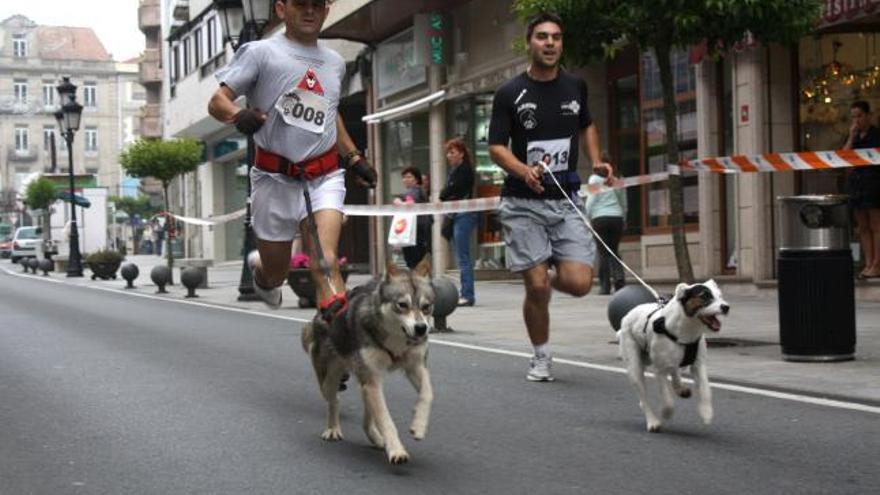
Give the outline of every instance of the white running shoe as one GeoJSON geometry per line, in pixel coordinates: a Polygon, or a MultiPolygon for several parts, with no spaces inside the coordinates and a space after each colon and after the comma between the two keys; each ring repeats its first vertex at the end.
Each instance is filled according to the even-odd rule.
{"type": "Polygon", "coordinates": [[[256,281],[254,270],[259,259],[259,252],[255,250],[249,253],[247,257],[247,262],[249,267],[254,275],[252,278],[254,291],[270,308],[275,309],[280,308],[282,300],[282,290],[278,287],[268,289],[261,287],[256,281]]]}
{"type": "Polygon", "coordinates": [[[537,382],[550,382],[555,380],[552,374],[552,356],[548,355],[541,355],[543,356],[534,355],[530,360],[529,370],[526,376],[527,380],[537,382]]]}

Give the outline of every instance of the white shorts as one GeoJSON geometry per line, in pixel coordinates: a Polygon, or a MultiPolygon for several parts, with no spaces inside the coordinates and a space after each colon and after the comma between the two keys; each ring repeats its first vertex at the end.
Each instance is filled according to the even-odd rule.
{"type": "Polygon", "coordinates": [[[257,238],[266,241],[292,241],[298,233],[300,222],[308,215],[302,189],[304,183],[308,185],[313,211],[332,209],[342,212],[346,192],[344,170],[338,170],[311,181],[305,181],[267,172],[252,166],[251,172],[252,224],[257,238]]]}

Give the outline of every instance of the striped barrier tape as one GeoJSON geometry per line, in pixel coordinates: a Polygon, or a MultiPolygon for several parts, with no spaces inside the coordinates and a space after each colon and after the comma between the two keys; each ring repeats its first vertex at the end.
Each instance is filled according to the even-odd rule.
{"type": "MultiPolygon", "coordinates": [[[[617,180],[612,186],[586,185],[582,186],[578,194],[582,197],[600,192],[666,181],[670,174],[678,174],[680,170],[705,171],[720,173],[774,172],[801,170],[815,170],[880,165],[880,148],[866,148],[868,149],[783,153],[770,153],[758,155],[741,155],[700,159],[683,162],[681,166],[670,165],[667,172],[651,173],[617,180]]],[[[444,202],[376,205],[344,205],[344,213],[349,216],[392,216],[398,214],[427,215],[484,211],[497,209],[500,204],[500,196],[444,202]]],[[[203,219],[175,216],[177,220],[195,225],[206,226],[220,224],[242,217],[246,211],[242,209],[225,215],[203,219]]]]}
{"type": "Polygon", "coordinates": [[[880,165],[880,148],[865,148],[867,149],[784,153],[770,153],[758,155],[740,155],[725,157],[698,159],[689,161],[683,164],[683,168],[721,173],[764,172],[773,172],[803,170],[821,170],[828,169],[880,165]]]}

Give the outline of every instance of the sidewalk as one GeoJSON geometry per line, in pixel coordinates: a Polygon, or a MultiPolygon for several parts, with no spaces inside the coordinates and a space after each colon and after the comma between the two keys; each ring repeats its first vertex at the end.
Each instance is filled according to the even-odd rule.
{"type": "MultiPolygon", "coordinates": [[[[734,285],[725,290],[725,296],[732,309],[719,334],[710,338],[709,371],[711,381],[754,386],[880,405],[880,303],[858,301],[856,309],[857,333],[856,360],[836,363],[795,363],[782,361],[780,354],[776,289],[762,289],[756,294],[742,295],[734,285]]],[[[519,282],[492,281],[476,283],[477,306],[457,308],[447,319],[448,325],[456,331],[436,335],[437,339],[531,353],[520,307],[524,290],[519,282]]],[[[606,313],[609,296],[590,295],[579,299],[556,293],[551,304],[551,348],[557,357],[622,368],[606,313]]],[[[199,302],[305,319],[312,318],[315,309],[297,309],[297,299],[289,287],[284,288],[282,309],[272,310],[260,302],[237,302],[241,261],[219,263],[209,269],[209,288],[197,290],[199,302]]],[[[134,283],[138,293],[155,294],[156,288],[149,276],[152,267],[165,261],[156,256],[138,255],[127,258],[139,266],[140,274],[134,283]]],[[[50,277],[70,283],[124,289],[125,280],[93,281],[88,273],[81,279],[67,279],[63,273],[51,273],[50,277]]],[[[176,264],[174,272],[175,285],[167,288],[169,293],[160,297],[183,300],[186,290],[180,283],[179,270],[176,264]]],[[[352,287],[369,279],[368,275],[351,275],[348,285],[352,287]]],[[[15,272],[22,269],[3,260],[2,267],[15,272]]],[[[657,286],[659,293],[671,292],[672,286],[657,286]]],[[[528,364],[523,360],[523,377],[528,364]]]]}

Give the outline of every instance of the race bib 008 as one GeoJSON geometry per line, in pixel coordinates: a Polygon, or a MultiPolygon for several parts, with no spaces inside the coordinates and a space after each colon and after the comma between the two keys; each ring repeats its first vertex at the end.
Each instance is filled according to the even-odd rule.
{"type": "Polygon", "coordinates": [[[527,143],[527,158],[529,166],[539,163],[545,163],[552,172],[567,171],[569,166],[569,158],[571,143],[571,138],[562,138],[562,139],[531,141],[527,143]]]}
{"type": "Polygon", "coordinates": [[[298,88],[282,95],[278,100],[275,107],[286,124],[300,128],[313,133],[323,133],[327,119],[328,103],[324,97],[311,91],[298,88]]]}

